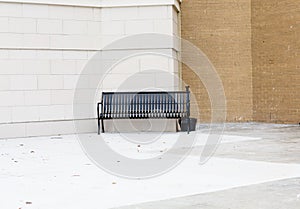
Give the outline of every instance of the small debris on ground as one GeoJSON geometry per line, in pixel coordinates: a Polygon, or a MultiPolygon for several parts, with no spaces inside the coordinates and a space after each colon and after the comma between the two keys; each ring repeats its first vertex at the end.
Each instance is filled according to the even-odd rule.
{"type": "Polygon", "coordinates": [[[116,182],[112,182],[112,184],[116,184],[116,182]]]}
{"type": "Polygon", "coordinates": [[[32,204],[32,202],[27,201],[29,202],[24,203],[28,205],[32,204]]]}

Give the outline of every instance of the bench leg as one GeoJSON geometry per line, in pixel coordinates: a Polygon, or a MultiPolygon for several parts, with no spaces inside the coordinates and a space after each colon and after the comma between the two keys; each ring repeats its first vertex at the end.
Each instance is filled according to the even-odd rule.
{"type": "Polygon", "coordinates": [[[101,119],[102,127],[102,133],[105,133],[104,126],[104,121],[105,120],[101,119]]]}
{"type": "Polygon", "coordinates": [[[100,133],[100,119],[98,117],[97,121],[98,119],[98,136],[100,133]]]}

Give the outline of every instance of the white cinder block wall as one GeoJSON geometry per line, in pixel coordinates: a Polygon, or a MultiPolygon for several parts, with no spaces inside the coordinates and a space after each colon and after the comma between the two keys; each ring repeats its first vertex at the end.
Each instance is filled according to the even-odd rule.
{"type": "MultiPolygon", "coordinates": [[[[141,33],[160,33],[178,36],[179,32],[178,20],[179,2],[172,0],[84,0],[22,0],[18,1],[0,0],[0,138],[35,136],[74,133],[72,105],[74,92],[78,78],[88,60],[99,50],[113,41],[126,36],[141,33]]],[[[105,79],[101,88],[107,90],[116,89],[123,79],[134,73],[150,69],[162,69],[178,76],[178,65],[176,59],[177,52],[174,46],[158,48],[155,50],[169,53],[175,59],[150,55],[142,55],[131,59],[117,65],[105,79]]],[[[147,75],[154,79],[154,86],[169,89],[178,88],[178,81],[170,77],[170,81],[160,80],[161,76],[157,75],[147,75]]],[[[96,132],[96,123],[92,115],[83,115],[81,119],[83,119],[82,132],[96,132]]]]}

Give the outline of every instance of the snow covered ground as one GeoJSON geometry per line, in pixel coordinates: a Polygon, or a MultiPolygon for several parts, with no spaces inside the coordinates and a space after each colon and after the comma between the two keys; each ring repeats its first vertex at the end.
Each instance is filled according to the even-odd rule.
{"type": "MultiPolygon", "coordinates": [[[[0,209],[7,209],[99,209],[104,209],[140,203],[215,191],[276,180],[300,176],[300,164],[289,164],[262,162],[212,157],[205,165],[199,165],[199,156],[188,156],[179,166],[167,173],[158,177],[150,179],[132,180],[117,177],[105,172],[93,164],[84,153],[75,135],[67,135],[69,136],[27,138],[0,140],[0,209]]],[[[104,134],[105,141],[115,150],[130,157],[143,158],[152,157],[173,144],[180,133],[167,133],[162,135],[160,140],[149,146],[143,145],[137,146],[126,141],[118,134],[104,134]]],[[[255,140],[259,143],[261,139],[257,137],[224,135],[221,143],[233,143],[243,141],[255,140]]],[[[195,146],[201,146],[207,138],[207,134],[201,133],[195,146]]],[[[141,134],[131,134],[131,137],[149,136],[150,132],[141,134]]],[[[94,133],[91,137],[98,137],[94,133]]]]}

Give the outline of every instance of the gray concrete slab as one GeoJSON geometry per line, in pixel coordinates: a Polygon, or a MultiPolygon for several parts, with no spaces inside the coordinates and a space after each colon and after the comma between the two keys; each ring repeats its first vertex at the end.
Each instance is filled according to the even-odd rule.
{"type": "MultiPolygon", "coordinates": [[[[196,195],[165,200],[118,208],[119,209],[300,209],[300,178],[294,178],[248,186],[235,188],[217,192],[200,194],[196,195]]],[[[295,164],[300,164],[300,125],[281,125],[257,123],[249,123],[247,124],[226,124],[224,135],[259,137],[259,140],[254,140],[225,143],[220,145],[215,153],[214,157],[238,159],[276,163],[295,164]]],[[[201,125],[198,130],[200,133],[219,132],[221,129],[219,125],[214,125],[212,132],[206,125],[201,125]]],[[[191,155],[199,155],[204,146],[197,146],[192,150],[191,155]]],[[[179,155],[183,153],[182,148],[173,151],[173,154],[179,155]]]]}
{"type": "Polygon", "coordinates": [[[242,187],[221,191],[196,195],[172,199],[162,201],[152,202],[136,205],[117,208],[114,209],[300,209],[300,178],[296,178],[294,179],[289,179],[242,187]]]}
{"type": "MultiPolygon", "coordinates": [[[[261,140],[255,140],[236,142],[220,144],[214,155],[214,157],[230,158],[247,160],[279,163],[300,164],[300,126],[296,125],[286,125],[266,124],[253,123],[249,124],[226,124],[224,135],[244,136],[253,137],[259,137],[261,140]]],[[[199,156],[204,146],[196,146],[191,153],[191,155],[199,156]]],[[[208,127],[203,126],[200,130],[201,133],[208,133],[209,131],[208,127]]],[[[173,154],[183,154],[183,149],[173,150],[173,154]]],[[[212,133],[220,128],[218,127],[214,127],[212,133]]]]}

